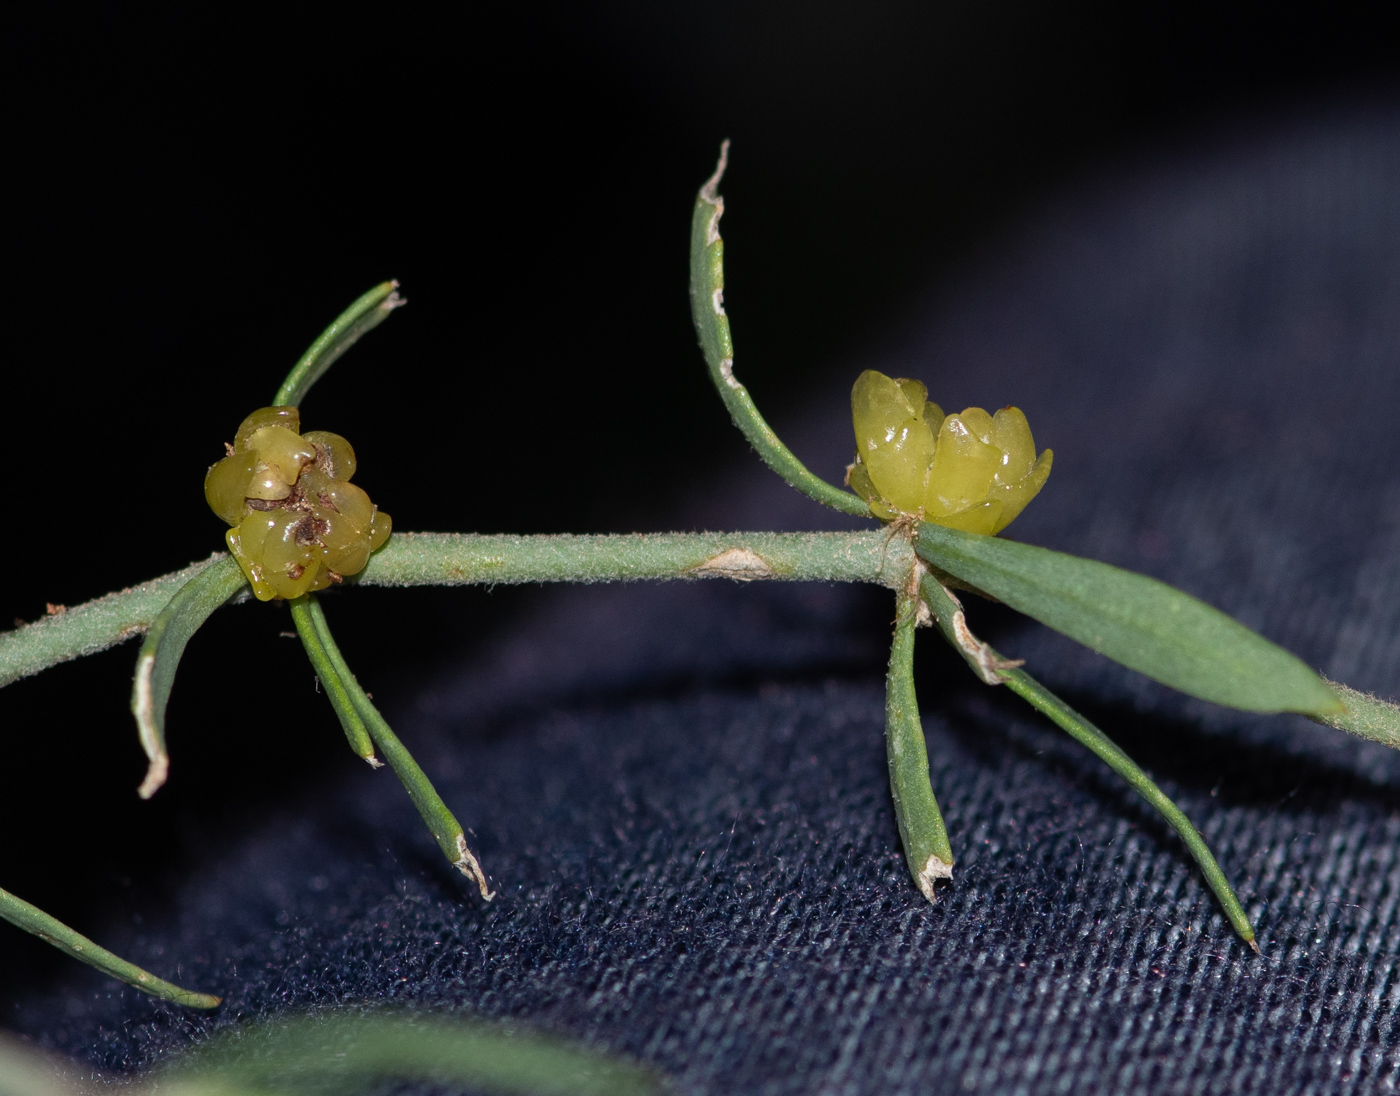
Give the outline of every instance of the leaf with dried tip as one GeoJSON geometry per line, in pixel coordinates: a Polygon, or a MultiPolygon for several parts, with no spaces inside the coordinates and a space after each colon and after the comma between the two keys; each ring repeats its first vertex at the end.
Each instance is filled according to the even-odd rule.
{"type": "Polygon", "coordinates": [[[718,226],[724,207],[717,188],[727,164],[728,145],[725,141],[715,173],[699,190],[693,212],[690,251],[690,287],[693,321],[713,384],[738,428],[768,466],[793,487],[817,501],[841,511],[858,516],[871,516],[868,503],[853,493],[838,488],[812,473],[783,443],[761,415],[746,388],[734,377],[732,336],[723,303],[724,272],[723,245],[718,226]]]}
{"type": "Polygon", "coordinates": [[[311,660],[333,700],[340,695],[352,706],[364,730],[401,782],[418,812],[449,862],[477,886],[483,899],[489,902],[495,897],[477,858],[467,845],[464,829],[446,805],[427,776],[384,719],[352,674],[332,635],[319,602],[313,594],[301,599],[297,617],[299,634],[311,660]]]}
{"type": "Polygon", "coordinates": [[[926,743],[919,712],[913,673],[913,659],[917,618],[917,596],[903,591],[898,597],[895,630],[888,667],[885,704],[887,756],[892,798],[906,862],[914,883],[930,902],[935,901],[935,884],[938,879],[951,879],[954,861],[947,832],[931,785],[926,743]]]}
{"type": "Polygon", "coordinates": [[[1160,581],[1096,561],[1002,539],[922,523],[915,534],[915,550],[937,568],[1108,657],[1169,686],[1202,699],[1244,710],[1324,715],[1342,710],[1341,702],[1323,679],[1301,660],[1211,606],[1160,581]]]}
{"type": "Polygon", "coordinates": [[[920,580],[921,597],[950,644],[962,655],[979,678],[989,684],[1007,686],[1090,750],[1139,793],[1180,835],[1238,934],[1258,952],[1252,927],[1228,880],[1203,839],[1185,815],[1142,769],[1098,728],[1021,669],[1021,660],[1009,660],[975,636],[967,627],[961,602],[932,575],[925,574],[920,580]]]}
{"type": "Polygon", "coordinates": [[[273,398],[273,406],[297,406],[311,388],[339,357],[363,335],[388,318],[391,312],[406,303],[398,294],[396,281],[386,281],[361,296],[322,333],[292,369],[273,398]]]}
{"type": "Polygon", "coordinates": [[[169,763],[164,732],[166,709],[180,659],[189,640],[215,610],[246,587],[246,580],[237,563],[230,557],[224,556],[213,561],[180,588],[150,626],[138,656],[131,703],[141,743],[149,761],[148,772],[139,790],[141,798],[150,798],[166,781],[169,763]]]}

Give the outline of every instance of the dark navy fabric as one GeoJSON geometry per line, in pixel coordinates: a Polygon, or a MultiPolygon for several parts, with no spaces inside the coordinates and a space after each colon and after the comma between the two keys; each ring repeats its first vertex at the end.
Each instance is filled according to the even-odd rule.
{"type": "MultiPolygon", "coordinates": [[[[490,650],[389,715],[474,838],[499,897],[487,907],[449,870],[389,775],[363,773],[266,825],[189,879],[168,924],[110,927],[103,938],[137,961],[228,997],[213,1016],[172,1008],[76,968],[11,1019],[22,1031],[111,1075],[146,1068],[193,1038],[244,1018],[336,1003],[393,1002],[515,1018],[653,1063],[685,1093],[1384,1093],[1400,1084],[1400,755],[1295,718],[1242,715],[1176,695],[994,605],[970,604],[973,626],[1090,715],[1158,778],[1210,841],[1258,928],[1262,957],[1237,941],[1176,837],[1103,767],[1007,693],[978,685],[932,633],[920,633],[919,684],[932,773],[958,858],[953,882],[931,906],[912,889],[899,853],[882,744],[882,672],[893,604],[883,590],[710,582],[564,590],[495,638],[490,650]]],[[[844,388],[864,366],[922,378],[945,409],[1017,403],[1056,460],[1047,488],[1007,535],[1150,573],[1213,602],[1339,680],[1394,698],[1400,688],[1400,110],[1378,106],[1232,135],[1087,180],[1029,219],[830,390],[804,418],[773,414],[800,454],[834,477],[851,449],[844,388]]],[[[844,528],[751,461],[680,516],[692,528],[844,528]]]]}

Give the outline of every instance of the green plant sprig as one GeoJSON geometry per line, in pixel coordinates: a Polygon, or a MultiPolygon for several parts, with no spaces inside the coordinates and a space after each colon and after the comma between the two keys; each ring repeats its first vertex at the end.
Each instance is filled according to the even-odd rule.
{"type": "MultiPolygon", "coordinates": [[[[1300,660],[1202,602],[1153,579],[1091,560],[925,522],[901,519],[887,529],[848,533],[757,533],[549,536],[395,533],[346,584],[395,586],[703,579],[865,582],[885,586],[896,594],[894,633],[887,682],[886,727],[892,798],[911,879],[931,901],[938,881],[952,878],[954,855],[932,788],[912,675],[915,628],[934,623],[980,680],[1010,688],[1124,777],[1179,833],[1239,936],[1257,950],[1252,927],[1220,866],[1184,814],[1101,730],[972,633],[952,586],[992,597],[1146,675],[1196,697],[1249,711],[1290,712],[1400,748],[1400,707],[1321,678],[1300,660]]],[[[153,794],[168,773],[164,713],[181,652],[200,625],[222,604],[249,599],[243,573],[229,556],[218,554],[201,563],[0,635],[0,685],[144,633],[132,699],[140,740],[152,761],[141,794],[153,794]]],[[[867,501],[812,474],[772,431],[733,372],[733,344],[723,306],[722,155],[718,171],[700,190],[691,222],[691,296],[696,329],[714,386],[741,432],[770,467],[800,492],[846,513],[872,516],[867,501]]],[[[466,844],[464,829],[356,681],[342,657],[314,594],[290,602],[297,631],[356,755],[377,766],[381,754],[398,776],[449,861],[491,897],[485,872],[466,844]]],[[[337,357],[402,303],[390,281],[359,298],[308,350],[276,394],[279,405],[296,406],[337,357]]],[[[120,960],[15,897],[4,894],[0,915],[115,977],[176,1003],[210,1008],[218,999],[174,986],[120,960]]]]}

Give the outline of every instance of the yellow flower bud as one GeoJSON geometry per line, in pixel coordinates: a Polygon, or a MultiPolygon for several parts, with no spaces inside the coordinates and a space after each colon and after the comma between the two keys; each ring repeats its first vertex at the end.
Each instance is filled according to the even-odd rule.
{"type": "Polygon", "coordinates": [[[226,542],[259,599],[294,598],[325,587],[363,569],[371,553],[386,543],[392,526],[388,514],[380,513],[362,489],[348,482],[356,470],[356,458],[348,440],[322,430],[301,434],[297,408],[271,407],[252,412],[239,427],[229,455],[211,467],[205,481],[206,500],[229,527],[226,542]]]}
{"type": "Polygon", "coordinates": [[[1049,475],[1054,453],[1047,449],[1037,456],[1026,416],[1016,407],[1003,408],[993,415],[976,406],[946,417],[938,405],[927,401],[925,386],[914,380],[894,379],[869,369],[858,378],[852,392],[852,411],[857,447],[856,461],[849,470],[847,484],[868,502],[874,515],[888,522],[910,517],[988,536],[1004,530],[1039,491],[1049,475]]]}

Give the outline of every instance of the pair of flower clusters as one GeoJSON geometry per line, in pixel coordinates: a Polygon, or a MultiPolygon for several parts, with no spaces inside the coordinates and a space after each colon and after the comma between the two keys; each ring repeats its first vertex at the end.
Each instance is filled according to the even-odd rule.
{"type": "Polygon", "coordinates": [[[239,427],[227,456],[210,468],[204,484],[208,504],[230,527],[225,540],[259,600],[291,599],[328,586],[363,569],[371,553],[388,539],[391,529],[390,516],[378,510],[363,490],[349,482],[357,468],[354,452],[346,438],[323,430],[300,434],[299,412],[296,407],[280,406],[255,410],[239,427]]]}
{"type": "Polygon", "coordinates": [[[923,520],[973,533],[992,535],[1007,527],[1040,490],[1049,474],[1054,453],[1047,449],[1037,457],[1029,425],[1020,409],[1006,406],[993,415],[976,406],[946,417],[939,405],[927,400],[927,388],[919,381],[892,378],[869,369],[859,377],[852,391],[852,411],[857,443],[856,461],[848,468],[847,485],[868,502],[874,515],[885,521],[923,520]]]}

